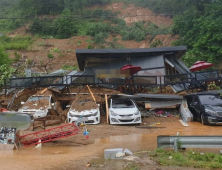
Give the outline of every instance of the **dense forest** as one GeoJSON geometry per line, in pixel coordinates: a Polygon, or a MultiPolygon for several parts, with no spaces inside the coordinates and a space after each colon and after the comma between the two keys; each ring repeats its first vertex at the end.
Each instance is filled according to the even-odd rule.
{"type": "MultiPolygon", "coordinates": [[[[107,48],[103,45],[106,39],[109,35],[121,35],[122,40],[129,40],[142,41],[148,38],[150,42],[156,35],[163,34],[179,35],[179,39],[171,45],[187,45],[188,51],[182,60],[189,66],[198,60],[203,60],[215,63],[219,63],[222,59],[222,18],[221,14],[222,8],[222,0],[135,0],[46,0],[0,0],[0,71],[3,73],[11,62],[8,58],[6,51],[11,49],[18,50],[26,49],[28,45],[34,41],[33,38],[27,37],[9,38],[3,34],[25,25],[29,25],[29,32],[37,36],[45,38],[51,37],[60,39],[73,37],[78,35],[83,36],[85,35],[93,37],[93,44],[99,44],[99,48],[107,48]],[[95,5],[106,5],[117,1],[144,7],[148,8],[157,14],[173,18],[173,26],[158,26],[153,23],[137,22],[131,25],[127,25],[123,19],[117,17],[117,13],[107,10],[98,9],[92,10],[88,10],[95,5]]],[[[124,48],[116,43],[112,43],[108,48],[124,48]]],[[[160,41],[150,47],[161,45],[160,41]]],[[[92,44],[86,48],[94,48],[92,44]]]]}

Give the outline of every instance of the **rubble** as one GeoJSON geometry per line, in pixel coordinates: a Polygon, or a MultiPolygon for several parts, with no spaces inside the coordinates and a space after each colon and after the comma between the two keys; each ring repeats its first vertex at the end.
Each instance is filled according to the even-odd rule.
{"type": "Polygon", "coordinates": [[[124,153],[126,156],[133,155],[133,154],[129,149],[125,149],[124,152],[124,153]]]}
{"type": "Polygon", "coordinates": [[[122,156],[123,154],[126,155],[123,153],[123,149],[121,148],[116,148],[114,149],[105,149],[104,152],[104,158],[107,159],[120,159],[124,156],[122,156]]]}
{"type": "Polygon", "coordinates": [[[39,107],[46,108],[49,104],[49,100],[45,99],[47,98],[39,97],[40,98],[36,101],[29,101],[25,102],[25,105],[24,103],[23,108],[36,109],[41,108],[39,107]]]}
{"type": "Polygon", "coordinates": [[[92,102],[92,98],[91,95],[76,95],[75,99],[72,104],[71,107],[72,110],[75,110],[79,112],[86,110],[89,110],[98,108],[98,106],[93,100],[92,102]]]}

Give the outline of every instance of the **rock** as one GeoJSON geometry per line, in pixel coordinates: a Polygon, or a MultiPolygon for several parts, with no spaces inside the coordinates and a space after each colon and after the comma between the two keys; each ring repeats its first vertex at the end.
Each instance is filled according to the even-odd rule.
{"type": "Polygon", "coordinates": [[[126,148],[124,151],[124,153],[126,156],[133,155],[133,154],[130,150],[126,148]]]}
{"type": "Polygon", "coordinates": [[[85,165],[88,167],[92,166],[91,165],[89,162],[85,165]]]}
{"type": "Polygon", "coordinates": [[[131,161],[139,160],[140,158],[136,156],[127,156],[122,159],[126,160],[131,161]]]}
{"type": "Polygon", "coordinates": [[[119,152],[116,154],[116,158],[120,158],[125,156],[125,153],[119,152]]]}
{"type": "Polygon", "coordinates": [[[116,154],[119,153],[123,153],[123,149],[121,148],[116,148],[114,149],[105,149],[104,152],[104,158],[107,159],[120,159],[123,157],[116,157],[116,154]]]}
{"type": "Polygon", "coordinates": [[[145,165],[147,164],[152,165],[156,165],[157,163],[149,158],[150,157],[140,158],[136,156],[126,156],[128,157],[124,157],[123,159],[129,161],[133,161],[133,162],[145,165]]]}

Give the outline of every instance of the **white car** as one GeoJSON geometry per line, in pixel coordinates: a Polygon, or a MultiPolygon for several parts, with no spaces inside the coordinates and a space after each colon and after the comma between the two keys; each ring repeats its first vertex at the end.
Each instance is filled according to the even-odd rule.
{"type": "Polygon", "coordinates": [[[22,106],[23,105],[18,111],[20,113],[24,113],[29,114],[31,118],[37,119],[38,118],[45,117],[47,115],[48,111],[48,109],[56,108],[56,104],[53,99],[51,95],[43,96],[45,95],[33,95],[25,102],[21,102],[22,106]]]}
{"type": "Polygon", "coordinates": [[[109,118],[110,124],[141,124],[141,114],[138,108],[134,102],[133,100],[129,99],[111,99],[110,103],[109,114],[109,118]]]}
{"type": "MultiPolygon", "coordinates": [[[[95,103],[94,101],[94,107],[91,109],[84,110],[80,111],[77,111],[75,108],[75,104],[77,103],[73,103],[67,114],[68,123],[79,122],[84,122],[86,124],[99,124],[100,122],[100,111],[99,107],[100,105],[95,103]]],[[[84,104],[89,105],[90,105],[89,103],[85,102],[79,101],[80,105],[84,104]]]]}

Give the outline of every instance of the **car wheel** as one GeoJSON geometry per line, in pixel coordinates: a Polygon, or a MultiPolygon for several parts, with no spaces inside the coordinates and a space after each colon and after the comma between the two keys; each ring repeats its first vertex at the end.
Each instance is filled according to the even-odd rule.
{"type": "Polygon", "coordinates": [[[204,117],[202,113],[201,116],[201,122],[203,125],[207,125],[208,123],[208,122],[204,120],[204,117]]]}

